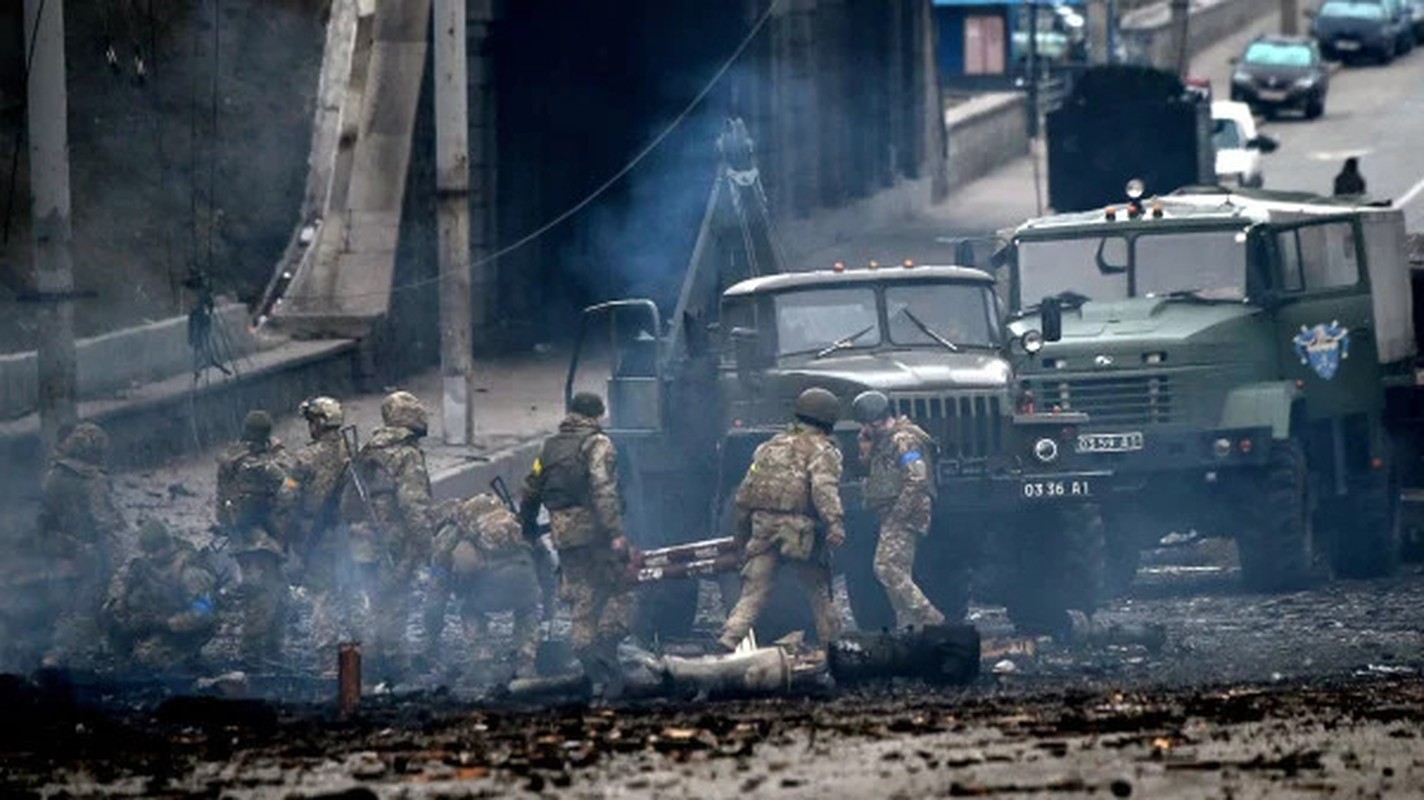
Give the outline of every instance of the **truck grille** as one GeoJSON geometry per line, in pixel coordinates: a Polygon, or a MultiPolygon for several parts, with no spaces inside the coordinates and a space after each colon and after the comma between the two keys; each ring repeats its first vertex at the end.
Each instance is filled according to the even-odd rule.
{"type": "Polygon", "coordinates": [[[1035,394],[1044,410],[1056,407],[1063,411],[1087,412],[1092,423],[1121,424],[1125,423],[1138,424],[1165,423],[1172,421],[1174,410],[1172,384],[1167,375],[1136,375],[1035,381],[1033,386],[1035,394]]]}
{"type": "Polygon", "coordinates": [[[896,412],[909,418],[936,439],[944,458],[982,458],[1001,451],[1003,444],[1003,411],[1001,398],[996,395],[918,396],[896,396],[892,398],[896,412]]]}

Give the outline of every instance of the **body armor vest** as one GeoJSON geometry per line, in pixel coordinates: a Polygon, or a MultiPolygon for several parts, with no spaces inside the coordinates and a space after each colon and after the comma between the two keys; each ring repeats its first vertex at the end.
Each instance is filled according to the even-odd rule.
{"type": "Polygon", "coordinates": [[[870,461],[868,474],[863,485],[863,500],[869,506],[876,507],[891,504],[899,498],[904,486],[904,465],[899,463],[893,440],[896,434],[907,432],[913,434],[918,441],[918,448],[930,476],[928,483],[930,494],[934,495],[933,476],[933,467],[937,452],[935,443],[922,429],[905,419],[901,419],[877,441],[870,461]]]}
{"type": "Polygon", "coordinates": [[[556,433],[546,441],[539,457],[541,467],[543,504],[548,510],[553,511],[586,505],[589,498],[589,476],[582,452],[584,442],[597,433],[596,429],[556,433]]]}

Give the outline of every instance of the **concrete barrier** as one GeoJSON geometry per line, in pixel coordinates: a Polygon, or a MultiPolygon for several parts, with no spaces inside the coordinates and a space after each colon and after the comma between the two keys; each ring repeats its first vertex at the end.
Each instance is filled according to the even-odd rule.
{"type": "MultiPolygon", "coordinates": [[[[1211,45],[1236,32],[1278,7],[1276,0],[1191,0],[1185,58],[1190,59],[1211,45]]],[[[1162,2],[1143,7],[1123,16],[1121,32],[1131,60],[1136,63],[1147,63],[1162,69],[1175,70],[1179,55],[1171,50],[1170,11],[1168,3],[1162,2]]]]}
{"type": "Polygon", "coordinates": [[[999,92],[979,95],[946,110],[944,117],[947,134],[948,149],[946,169],[949,187],[961,186],[992,171],[1000,166],[1029,153],[1027,96],[1019,92],[999,92]]]}
{"type": "MultiPolygon", "coordinates": [[[[188,319],[185,315],[77,341],[76,345],[78,364],[78,392],[81,400],[93,399],[192,371],[194,366],[194,353],[188,343],[188,319]]],[[[37,411],[38,381],[36,352],[0,355],[0,419],[12,419],[37,411]]],[[[214,314],[214,340],[221,355],[239,359],[258,350],[257,340],[248,332],[246,308],[239,303],[221,306],[214,314]]]]}

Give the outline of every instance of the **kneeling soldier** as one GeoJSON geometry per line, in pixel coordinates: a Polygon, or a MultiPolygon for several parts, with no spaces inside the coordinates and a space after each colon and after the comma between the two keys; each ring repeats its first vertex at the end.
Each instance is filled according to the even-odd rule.
{"type": "MultiPolygon", "coordinates": [[[[451,593],[457,598],[467,639],[473,644],[487,637],[486,614],[507,610],[513,611],[513,646],[510,658],[516,677],[533,677],[538,641],[540,590],[530,543],[525,539],[520,520],[492,494],[482,493],[462,502],[441,525],[435,537],[430,596],[439,599],[426,607],[426,639],[428,648],[438,642],[444,620],[445,600],[451,593]]],[[[433,664],[435,653],[427,653],[433,664]]]]}
{"type": "Polygon", "coordinates": [[[135,670],[163,672],[199,670],[200,649],[215,635],[217,627],[213,598],[216,587],[216,577],[202,562],[196,550],[172,535],[160,522],[149,520],[143,524],[139,538],[141,553],[128,561],[121,571],[101,615],[108,643],[119,659],[135,670]]]}

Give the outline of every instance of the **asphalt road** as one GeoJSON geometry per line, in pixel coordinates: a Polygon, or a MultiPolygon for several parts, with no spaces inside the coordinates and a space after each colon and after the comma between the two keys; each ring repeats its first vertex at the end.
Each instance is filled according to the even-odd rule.
{"type": "MultiPolygon", "coordinates": [[[[1263,130],[1281,140],[1280,149],[1264,158],[1265,187],[1329,193],[1334,175],[1348,156],[1359,157],[1371,196],[1392,199],[1404,205],[1409,230],[1424,231],[1424,159],[1421,155],[1424,128],[1424,49],[1419,49],[1388,64],[1341,65],[1332,76],[1324,116],[1311,122],[1292,115],[1263,123],[1263,130]]],[[[1277,18],[1269,17],[1210,49],[1193,63],[1193,73],[1210,78],[1217,98],[1228,98],[1232,67],[1227,58],[1242,51],[1254,34],[1276,28],[1277,18]]]]}

